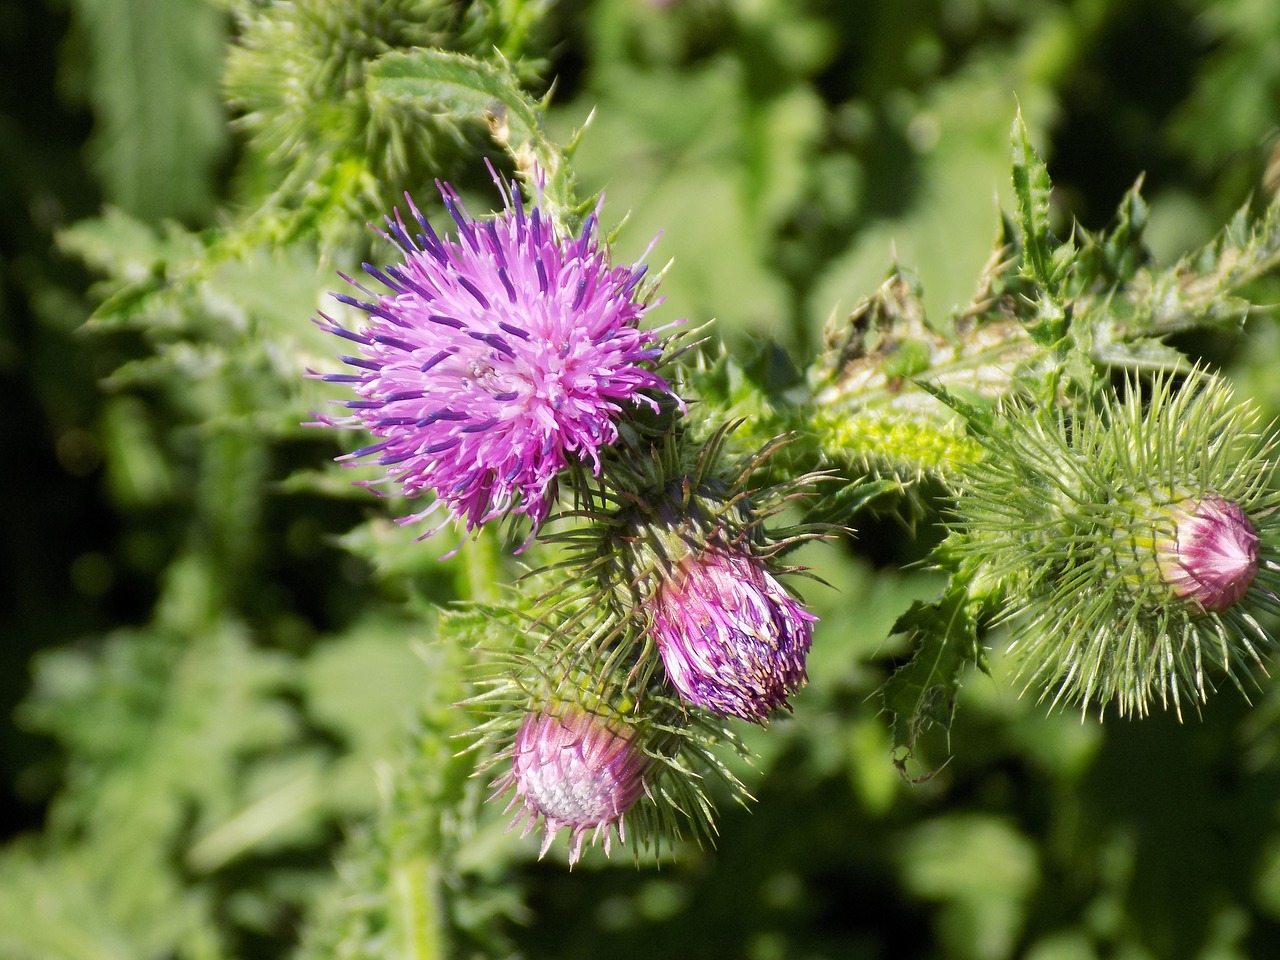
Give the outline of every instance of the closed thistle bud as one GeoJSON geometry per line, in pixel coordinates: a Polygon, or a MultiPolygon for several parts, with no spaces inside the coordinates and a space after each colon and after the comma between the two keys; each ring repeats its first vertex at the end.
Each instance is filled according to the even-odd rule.
{"type": "Polygon", "coordinates": [[[1256,614],[1280,612],[1280,577],[1274,548],[1280,503],[1270,488],[1273,444],[1258,433],[1254,411],[1232,400],[1230,388],[1219,379],[1197,372],[1181,383],[1158,378],[1145,393],[1133,384],[1122,398],[1107,393],[1099,404],[1033,409],[1011,404],[999,420],[976,429],[987,454],[966,471],[956,506],[956,534],[943,551],[958,560],[976,595],[998,599],[1012,629],[1010,646],[1027,681],[1054,698],[1101,706],[1115,700],[1121,714],[1146,714],[1153,699],[1180,712],[1183,700],[1203,701],[1220,676],[1236,684],[1276,644],[1256,614]]]}
{"type": "Polygon", "coordinates": [[[715,539],[683,557],[658,583],[651,602],[651,630],[670,680],[685,701],[717,713],[761,723],[772,711],[789,706],[787,697],[806,681],[806,659],[811,643],[811,624],[817,619],[789,594],[769,571],[765,560],[753,554],[747,541],[731,544],[715,539]]]}
{"type": "Polygon", "coordinates": [[[1161,577],[1177,597],[1191,601],[1206,611],[1221,613],[1244,599],[1258,573],[1260,538],[1256,527],[1238,503],[1212,495],[1181,501],[1168,509],[1174,527],[1171,536],[1156,541],[1155,552],[1161,577]]]}
{"type": "Polygon", "coordinates": [[[544,856],[562,826],[570,829],[570,865],[577,862],[588,833],[594,841],[602,837],[604,849],[608,854],[614,832],[625,842],[623,818],[645,791],[649,759],[638,747],[634,730],[619,720],[602,717],[576,705],[559,705],[526,715],[511,747],[511,771],[495,784],[498,794],[514,786],[515,792],[508,809],[519,808],[512,827],[523,821],[522,837],[528,834],[541,821],[544,833],[539,856],[544,856]]]}

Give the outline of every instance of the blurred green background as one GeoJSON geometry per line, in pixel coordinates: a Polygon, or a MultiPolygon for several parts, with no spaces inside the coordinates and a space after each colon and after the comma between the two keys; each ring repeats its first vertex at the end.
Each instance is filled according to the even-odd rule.
{"type": "MultiPolygon", "coordinates": [[[[344,159],[383,144],[356,121],[330,143],[297,123],[316,160],[289,195],[270,145],[292,115],[253,101],[253,62],[224,76],[251,0],[0,0],[0,269],[0,380],[5,416],[0,639],[0,958],[429,956],[385,937],[374,917],[398,874],[369,852],[431,805],[472,804],[483,785],[451,782],[452,653],[432,644],[435,607],[475,591],[477,570],[386,521],[388,506],[347,485],[334,439],[296,426],[325,396],[300,374],[335,352],[308,324],[322,293],[369,254],[362,224],[406,189],[428,202],[434,174],[461,182],[476,213],[495,205],[478,158],[498,155],[481,130],[435,131],[388,158],[400,181],[343,192],[344,159]],[[306,217],[272,233],[245,227],[294,196],[306,217]],[[362,239],[323,239],[331,224],[352,224],[362,239]],[[104,295],[117,320],[84,325],[104,295]],[[389,769],[422,791],[387,788],[389,769]],[[251,103],[266,120],[231,123],[251,103]],[[246,236],[232,257],[217,241],[246,236]]],[[[1202,243],[1251,195],[1275,189],[1271,160],[1280,110],[1280,5],[1263,0],[737,0],[538,2],[488,5],[528,29],[500,34],[538,92],[556,82],[547,124],[563,140],[595,110],[574,162],[584,191],[605,190],[609,223],[631,213],[616,248],[630,259],[662,233],[651,263],[672,260],[658,319],[714,319],[730,343],[772,336],[808,363],[826,319],[876,288],[894,258],[920,276],[933,320],[968,300],[1008,201],[1008,128],[1019,106],[1051,170],[1062,226],[1104,227],[1123,192],[1144,173],[1153,252],[1167,262],[1202,243]]],[[[927,552],[932,528],[870,517],[851,544],[808,547],[803,558],[837,588],[805,587],[823,621],[794,717],[746,734],[760,761],[743,774],[758,803],[723,811],[717,849],[690,849],[659,871],[592,854],[573,872],[502,830],[497,810],[447,842],[451,954],[542,957],[1001,958],[1260,958],[1280,948],[1280,695],[1264,676],[1251,700],[1225,689],[1197,717],[1097,722],[1020,699],[995,652],[992,676],[969,679],[948,741],[930,745],[913,784],[895,770],[874,692],[902,650],[885,638],[896,615],[937,582],[909,564],[927,552]]],[[[1240,337],[1185,344],[1231,373],[1272,414],[1280,411],[1280,336],[1261,313],[1240,337]]],[[[397,42],[426,43],[467,21],[466,4],[438,4],[441,22],[397,42]]],[[[487,56],[497,37],[477,28],[468,43],[487,56]]]]}

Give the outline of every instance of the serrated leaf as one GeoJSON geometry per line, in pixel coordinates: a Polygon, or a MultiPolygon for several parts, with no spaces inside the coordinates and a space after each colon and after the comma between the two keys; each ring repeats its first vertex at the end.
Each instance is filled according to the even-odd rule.
{"type": "Polygon", "coordinates": [[[124,282],[140,282],[153,277],[157,264],[173,260],[189,261],[201,255],[201,246],[197,237],[174,226],[162,232],[117,207],[107,207],[100,216],[82,220],[57,233],[57,245],[62,252],[79,258],[96,271],[124,282]]]}
{"type": "Polygon", "coordinates": [[[493,138],[506,149],[528,182],[536,179],[542,207],[557,221],[572,226],[583,205],[578,204],[574,191],[574,177],[568,166],[566,152],[551,141],[543,129],[541,108],[523,91],[519,78],[505,61],[491,62],[432,48],[385,54],[370,65],[368,76],[369,95],[418,99],[435,104],[457,119],[479,120],[489,125],[493,138]]]}
{"type": "Polygon", "coordinates": [[[1038,283],[1046,290],[1053,290],[1056,284],[1052,258],[1055,242],[1049,227],[1049,202],[1051,183],[1046,165],[1037,154],[1031,143],[1028,130],[1019,111],[1012,125],[1012,177],[1016,200],[1016,219],[1024,252],[1024,274],[1038,283]]]}
{"type": "Polygon", "coordinates": [[[1249,300],[1236,294],[1250,283],[1280,267],[1280,199],[1273,199],[1262,217],[1253,218],[1246,203],[1212,241],[1165,270],[1139,269],[1125,292],[1131,313],[1115,329],[1116,339],[1160,337],[1193,329],[1238,329],[1253,306],[1249,300]]]}
{"type": "Polygon", "coordinates": [[[981,401],[986,398],[970,393],[968,397],[957,391],[949,390],[937,384],[922,380],[915,380],[915,384],[961,416],[970,427],[984,434],[991,434],[996,423],[994,406],[988,404],[984,405],[974,401],[981,401]]]}
{"type": "Polygon", "coordinates": [[[1137,270],[1149,257],[1143,238],[1150,210],[1140,193],[1144,178],[1140,176],[1121,201],[1116,212],[1115,223],[1103,242],[1103,253],[1104,267],[1108,279],[1115,283],[1122,283],[1131,279],[1137,270]]]}
{"type": "Polygon", "coordinates": [[[952,585],[939,599],[927,602],[917,601],[895,622],[892,633],[909,633],[916,641],[916,652],[908,663],[898,668],[884,685],[881,692],[885,708],[893,717],[892,727],[895,744],[910,751],[924,731],[936,725],[948,730],[954,714],[960,671],[969,664],[981,662],[976,623],[966,590],[952,585]]]}
{"type": "Polygon", "coordinates": [[[814,516],[820,518],[831,518],[836,522],[843,522],[882,497],[903,492],[907,485],[902,481],[891,477],[848,484],[833,494],[823,497],[818,507],[814,512],[814,516]]]}
{"type": "Polygon", "coordinates": [[[509,69],[464,55],[429,49],[422,49],[407,53],[390,53],[376,60],[369,69],[370,92],[392,97],[417,98],[435,102],[457,116],[483,120],[505,112],[505,118],[521,139],[542,136],[540,116],[521,89],[518,79],[509,69]]]}

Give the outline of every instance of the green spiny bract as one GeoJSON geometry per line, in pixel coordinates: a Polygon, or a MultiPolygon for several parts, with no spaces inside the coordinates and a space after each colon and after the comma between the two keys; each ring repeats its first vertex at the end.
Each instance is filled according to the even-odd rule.
{"type": "Polygon", "coordinates": [[[1046,696],[1104,709],[1114,699],[1120,714],[1144,715],[1155,705],[1181,713],[1183,701],[1202,702],[1223,676],[1237,686],[1274,641],[1256,614],[1280,609],[1274,590],[1280,583],[1275,557],[1278,497],[1269,490],[1273,444],[1260,433],[1253,408],[1233,401],[1230,388],[1221,380],[1198,371],[1184,381],[1158,377],[1145,392],[1132,382],[1121,397],[1107,391],[1099,402],[1036,408],[1014,401],[991,422],[973,425],[987,455],[966,470],[959,489],[952,535],[941,551],[971,577],[971,594],[1003,605],[998,619],[1007,622],[1021,676],[1046,696]],[[1206,534],[1217,539],[1206,549],[1193,543],[1206,534]]]}

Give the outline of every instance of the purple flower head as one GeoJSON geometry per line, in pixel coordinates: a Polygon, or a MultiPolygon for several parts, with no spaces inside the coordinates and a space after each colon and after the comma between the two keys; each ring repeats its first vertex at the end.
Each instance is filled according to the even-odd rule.
{"type": "Polygon", "coordinates": [[[699,551],[690,553],[675,565],[672,575],[660,581],[652,602],[652,631],[670,680],[684,700],[716,713],[761,722],[775,709],[789,706],[787,697],[806,682],[806,658],[811,645],[811,624],[818,620],[783,588],[762,559],[752,554],[745,542],[731,546],[711,540],[699,551]]]}
{"type": "Polygon", "coordinates": [[[1258,573],[1260,539],[1256,527],[1242,508],[1235,502],[1211,495],[1197,499],[1184,500],[1168,510],[1173,520],[1173,536],[1156,541],[1156,557],[1161,576],[1178,597],[1191,600],[1208,612],[1223,612],[1244,598],[1258,573]]]}
{"type": "Polygon", "coordinates": [[[434,492],[433,505],[401,522],[419,520],[441,504],[470,531],[507,513],[527,515],[536,529],[552,509],[558,473],[572,463],[589,463],[598,476],[601,449],[615,442],[626,409],[643,403],[656,408],[653,392],[671,392],[668,383],[654,371],[664,348],[655,333],[637,327],[649,304],[639,293],[644,266],[613,267],[597,236],[596,215],[589,216],[579,237],[561,237],[536,206],[525,209],[513,184],[503,212],[481,221],[470,218],[452,187],[437,182],[444,204],[456,223],[456,235],[438,235],[406,195],[416,226],[408,226],[398,213],[386,219],[387,235],[403,251],[403,263],[381,269],[365,263],[364,270],[390,291],[379,295],[346,278],[370,299],[335,293],[336,299],[367,314],[366,325],[350,331],[322,312],[321,327],[358,345],[354,356],[342,357],[353,372],[320,377],[351,384],[358,398],[345,403],[351,414],[320,423],[368,430],[377,441],[339,459],[374,458],[409,497],[434,492]]]}
{"type": "Polygon", "coordinates": [[[508,809],[519,807],[512,828],[523,820],[522,837],[528,834],[541,819],[545,831],[539,856],[546,854],[556,833],[564,826],[570,829],[570,866],[579,859],[585,837],[592,832],[593,842],[603,834],[604,849],[608,854],[613,831],[625,842],[623,817],[645,791],[644,780],[650,761],[635,744],[633,730],[619,722],[607,720],[575,705],[528,714],[519,728],[511,753],[512,771],[495,784],[499,794],[514,784],[515,792],[508,809]]]}

